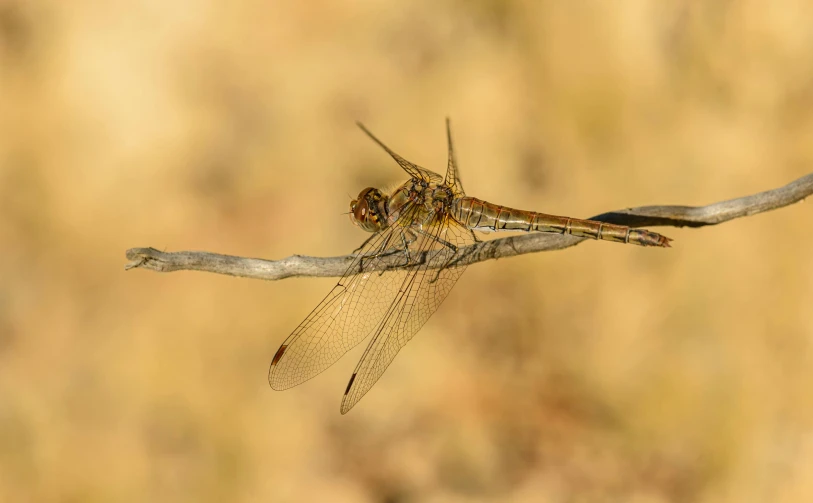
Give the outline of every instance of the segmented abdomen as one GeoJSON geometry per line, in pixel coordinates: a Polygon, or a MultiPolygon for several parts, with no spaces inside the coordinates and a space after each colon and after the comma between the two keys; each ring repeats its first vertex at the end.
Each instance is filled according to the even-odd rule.
{"type": "Polygon", "coordinates": [[[669,247],[671,239],[657,233],[642,229],[635,229],[625,226],[611,224],[590,220],[586,220],[515,209],[490,203],[473,197],[463,197],[455,200],[452,205],[452,217],[470,229],[484,231],[532,231],[562,234],[570,234],[574,236],[647,246],[669,247]]]}

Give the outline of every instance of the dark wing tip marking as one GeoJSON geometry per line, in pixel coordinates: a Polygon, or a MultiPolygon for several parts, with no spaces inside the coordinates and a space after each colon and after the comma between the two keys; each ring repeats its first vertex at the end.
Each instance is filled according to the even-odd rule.
{"type": "Polygon", "coordinates": [[[354,372],[351,377],[349,381],[346,389],[344,393],[343,398],[340,409],[342,415],[346,414],[352,408],[356,401],[348,402],[348,394],[357,376],[357,372],[354,372]]]}
{"type": "Polygon", "coordinates": [[[272,367],[276,365],[279,361],[285,352],[288,346],[286,345],[281,345],[274,357],[271,363],[272,367]]]}
{"type": "Polygon", "coordinates": [[[344,393],[345,397],[347,395],[349,391],[352,386],[355,379],[357,375],[357,373],[353,373],[349,381],[346,389],[344,393]]]}
{"type": "Polygon", "coordinates": [[[291,386],[287,386],[280,382],[280,376],[275,376],[275,370],[280,360],[287,349],[289,345],[282,344],[276,353],[271,363],[268,376],[269,384],[273,389],[278,390],[283,390],[291,386]]]}

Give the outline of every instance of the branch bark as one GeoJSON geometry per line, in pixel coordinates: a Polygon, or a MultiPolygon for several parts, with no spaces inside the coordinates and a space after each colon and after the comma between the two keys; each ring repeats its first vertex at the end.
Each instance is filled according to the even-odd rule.
{"type": "MultiPolygon", "coordinates": [[[[140,268],[161,272],[184,270],[195,270],[257,279],[278,280],[290,277],[337,277],[343,275],[356,256],[318,257],[295,255],[279,260],[269,260],[226,255],[197,251],[163,252],[153,248],[133,248],[126,251],[128,262],[124,269],[140,268]]],[[[665,226],[680,227],[699,227],[718,224],[734,219],[781,208],[803,200],[813,193],[813,172],[779,188],[751,195],[698,207],[686,206],[647,206],[608,212],[592,217],[592,220],[635,227],[665,226]]],[[[588,239],[564,235],[530,233],[477,243],[463,249],[464,255],[458,264],[467,265],[487,260],[511,257],[529,253],[565,249],[588,239]]],[[[404,260],[399,256],[393,256],[390,261],[383,260],[380,268],[404,268],[400,263],[404,260]]],[[[431,255],[423,255],[417,262],[434,259],[431,255]]],[[[416,263],[406,267],[415,267],[416,263]]]]}

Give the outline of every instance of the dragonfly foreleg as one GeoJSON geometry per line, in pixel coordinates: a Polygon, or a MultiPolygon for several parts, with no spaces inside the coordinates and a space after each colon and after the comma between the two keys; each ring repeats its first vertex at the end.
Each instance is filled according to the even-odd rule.
{"type": "Polygon", "coordinates": [[[412,259],[409,250],[410,245],[416,241],[417,237],[413,231],[409,229],[407,229],[401,232],[401,241],[402,249],[395,248],[381,255],[388,255],[403,252],[406,261],[402,264],[398,264],[390,266],[387,266],[379,272],[379,276],[391,268],[405,267],[411,264],[412,259]]]}
{"type": "MultiPolygon", "coordinates": [[[[386,251],[391,239],[393,235],[389,234],[378,249],[377,251],[371,254],[365,254],[360,257],[359,262],[359,273],[363,272],[364,268],[363,267],[364,262],[363,262],[365,258],[370,259],[374,259],[394,253],[396,250],[386,251]]],[[[357,251],[361,249],[372,239],[379,236],[375,234],[363,242],[361,247],[356,250],[357,251]]]]}

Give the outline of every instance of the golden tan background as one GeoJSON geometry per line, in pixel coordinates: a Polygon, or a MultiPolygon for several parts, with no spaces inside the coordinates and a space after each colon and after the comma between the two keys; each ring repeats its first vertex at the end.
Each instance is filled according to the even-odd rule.
{"type": "Polygon", "coordinates": [[[400,182],[405,174],[353,125],[359,119],[405,157],[436,171],[445,169],[444,116],[451,116],[465,188],[472,195],[517,207],[583,217],[613,209],[646,204],[704,204],[779,186],[813,170],[813,9],[807,1],[697,2],[371,1],[134,2],[1,0],[0,5],[0,500],[78,502],[540,501],[723,502],[813,501],[813,212],[807,203],[705,229],[658,229],[676,240],[670,251],[592,242],[562,251],[472,265],[442,307],[350,415],[338,415],[342,392],[363,348],[357,349],[320,377],[285,393],[269,389],[266,372],[276,348],[335,282],[332,278],[263,282],[198,273],[123,272],[127,247],[204,250],[268,258],[346,254],[367,237],[342,214],[362,187],[400,182]]]}

